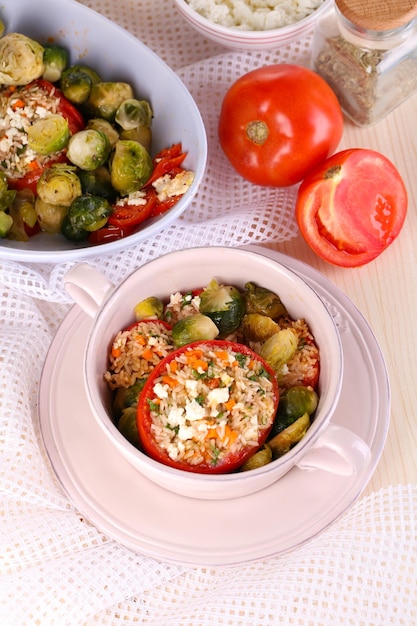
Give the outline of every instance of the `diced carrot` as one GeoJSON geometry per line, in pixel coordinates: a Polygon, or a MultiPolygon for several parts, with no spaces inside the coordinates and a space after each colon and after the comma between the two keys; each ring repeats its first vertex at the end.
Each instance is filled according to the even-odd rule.
{"type": "Polygon", "coordinates": [[[32,161],[28,164],[28,168],[32,170],[35,170],[39,168],[39,163],[38,165],[37,161],[32,161]]]}
{"type": "Polygon", "coordinates": [[[12,105],[12,109],[15,110],[26,107],[25,106],[25,102],[21,99],[17,99],[19,100],[14,101],[12,105]]]}
{"type": "Polygon", "coordinates": [[[114,346],[113,345],[111,352],[113,358],[116,358],[120,356],[121,354],[121,349],[114,346]]]}
{"type": "Polygon", "coordinates": [[[226,423],[224,436],[222,441],[228,441],[229,445],[232,445],[236,440],[238,436],[238,433],[234,430],[227,424],[226,423]]]}
{"type": "Polygon", "coordinates": [[[219,359],[223,361],[228,362],[229,360],[229,353],[225,350],[219,350],[215,352],[215,356],[219,359]]]}
{"type": "Polygon", "coordinates": [[[154,356],[154,355],[153,351],[149,348],[145,348],[142,354],[142,356],[145,360],[150,361],[152,361],[154,356]]]}
{"type": "MultiPolygon", "coordinates": [[[[178,362],[175,360],[171,360],[168,366],[170,371],[173,373],[177,372],[178,368],[178,362]]],[[[158,355],[161,356],[163,355],[158,355]]]]}
{"type": "Polygon", "coordinates": [[[163,375],[162,377],[162,381],[165,385],[166,384],[172,388],[176,387],[178,384],[177,380],[168,375],[163,375]]]}
{"type": "Polygon", "coordinates": [[[230,398],[227,402],[224,403],[226,410],[231,411],[235,405],[236,403],[235,399],[234,398],[230,398]]]}
{"type": "Polygon", "coordinates": [[[196,358],[194,359],[188,361],[188,362],[191,367],[196,370],[201,369],[205,372],[208,368],[208,363],[205,361],[201,359],[196,358]]]}
{"type": "Polygon", "coordinates": [[[138,344],[143,346],[146,345],[147,341],[145,337],[142,335],[137,335],[135,338],[135,340],[138,344]]]}
{"type": "Polygon", "coordinates": [[[206,437],[211,439],[212,438],[217,438],[218,436],[217,429],[214,428],[210,428],[207,432],[207,433],[206,437]]]}

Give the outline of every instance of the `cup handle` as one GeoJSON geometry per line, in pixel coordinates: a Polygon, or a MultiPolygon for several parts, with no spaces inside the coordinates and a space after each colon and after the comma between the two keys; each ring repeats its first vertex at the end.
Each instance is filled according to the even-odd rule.
{"type": "Polygon", "coordinates": [[[296,465],[299,469],[308,470],[321,469],[342,476],[351,476],[356,473],[360,473],[369,463],[371,459],[371,451],[367,444],[353,432],[339,425],[330,424],[324,432],[310,449],[296,465]]]}
{"type": "Polygon", "coordinates": [[[66,273],[63,279],[64,287],[75,303],[79,305],[89,317],[94,317],[102,304],[114,286],[102,273],[87,263],[78,263],[69,269],[66,273]]]}

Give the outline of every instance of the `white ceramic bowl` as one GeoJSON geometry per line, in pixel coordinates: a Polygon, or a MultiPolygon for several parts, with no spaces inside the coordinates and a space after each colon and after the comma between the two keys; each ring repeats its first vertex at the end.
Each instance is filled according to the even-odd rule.
{"type": "Polygon", "coordinates": [[[80,63],[94,67],[105,80],[124,80],[131,83],[136,93],[145,99],[149,99],[154,112],[153,127],[153,155],[163,148],[181,141],[184,150],[189,153],[183,165],[195,172],[194,182],[187,192],[171,210],[158,217],[148,221],[140,231],[124,239],[98,246],[72,243],[60,235],[37,235],[24,243],[0,239],[0,257],[25,262],[60,262],[117,251],[150,238],[165,228],[183,213],[193,198],[204,174],[207,156],[207,141],[204,125],[196,104],[185,86],[172,70],[151,50],[119,26],[74,0],[36,0],[36,11],[32,0],[2,0],[0,14],[8,32],[21,32],[41,41],[52,40],[63,45],[71,51],[71,63],[80,63]]]}
{"type": "Polygon", "coordinates": [[[174,0],[176,7],[184,18],[197,32],[206,37],[229,48],[244,50],[263,50],[272,49],[300,39],[313,31],[316,20],[321,13],[331,4],[332,0],[325,0],[313,13],[293,24],[270,30],[244,30],[219,25],[203,16],[191,7],[186,0],[174,0]]]}
{"type": "Polygon", "coordinates": [[[318,468],[350,475],[368,460],[368,447],[350,431],[329,424],[338,402],[343,377],[343,358],[339,334],[331,313],[312,287],[287,267],[255,252],[230,248],[211,247],[188,249],[167,254],[142,266],[116,288],[88,264],[79,264],[70,269],[64,280],[68,292],[74,299],[94,320],[86,349],[84,373],[87,393],[93,414],[103,430],[123,456],[144,475],[165,488],[190,497],[220,499],[243,496],[269,486],[296,465],[305,469],[318,468]],[[320,398],[314,421],[304,438],[286,455],[266,466],[255,470],[225,475],[204,475],[173,469],[151,459],[131,445],[116,428],[111,417],[111,400],[109,391],[102,377],[108,366],[108,350],[116,333],[134,320],[133,309],[137,302],[151,295],[163,298],[178,290],[187,290],[204,286],[214,277],[224,283],[243,287],[248,280],[279,293],[292,318],[306,317],[319,346],[321,358],[319,389],[320,398]]]}

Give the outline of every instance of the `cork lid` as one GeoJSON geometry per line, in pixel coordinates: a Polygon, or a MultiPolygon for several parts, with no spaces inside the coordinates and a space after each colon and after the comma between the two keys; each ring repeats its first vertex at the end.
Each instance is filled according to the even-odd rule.
{"type": "Polygon", "coordinates": [[[347,19],[358,27],[363,29],[377,31],[384,31],[394,29],[405,25],[417,16],[417,0],[335,0],[336,5],[340,11],[347,19]]]}

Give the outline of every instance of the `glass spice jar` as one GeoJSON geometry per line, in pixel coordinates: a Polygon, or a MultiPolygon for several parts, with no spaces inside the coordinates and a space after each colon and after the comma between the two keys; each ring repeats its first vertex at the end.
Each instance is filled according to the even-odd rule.
{"type": "Polygon", "coordinates": [[[372,125],[378,122],[417,91],[417,0],[337,0],[317,22],[312,44],[312,61],[313,69],[322,76],[334,90],[345,113],[353,122],[360,126],[372,125]]]}

